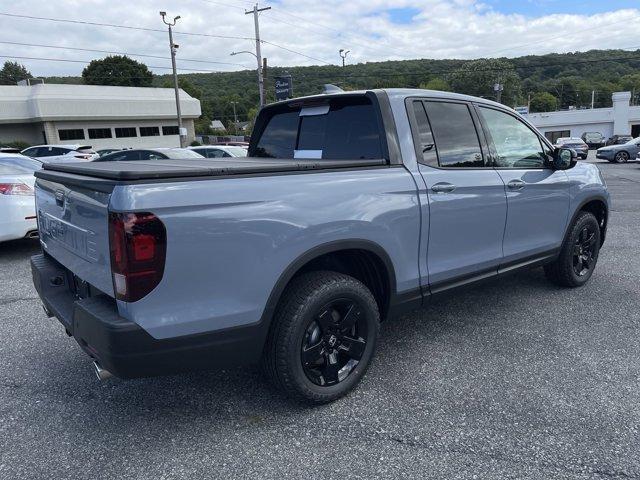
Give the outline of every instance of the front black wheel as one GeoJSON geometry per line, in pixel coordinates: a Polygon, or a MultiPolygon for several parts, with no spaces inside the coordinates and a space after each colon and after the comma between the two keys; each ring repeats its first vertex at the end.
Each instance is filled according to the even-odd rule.
{"type": "Polygon", "coordinates": [[[293,280],[287,288],[276,312],[264,352],[263,369],[271,381],[289,395],[299,400],[312,403],[324,403],[332,401],[346,394],[360,381],[371,362],[379,330],[379,313],[375,299],[366,286],[354,278],[340,273],[323,271],[307,273],[293,280]]]}
{"type": "Polygon", "coordinates": [[[567,287],[577,287],[585,284],[590,278],[593,273],[598,259],[600,246],[600,228],[596,218],[591,212],[581,212],[578,216],[568,233],[562,246],[558,259],[554,262],[544,267],[547,277],[555,283],[567,287]]]}

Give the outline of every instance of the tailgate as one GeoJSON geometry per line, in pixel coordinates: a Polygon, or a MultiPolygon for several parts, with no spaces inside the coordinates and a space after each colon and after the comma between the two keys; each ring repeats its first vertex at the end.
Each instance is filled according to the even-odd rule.
{"type": "Polygon", "coordinates": [[[108,206],[110,193],[86,188],[75,183],[68,183],[38,178],[35,185],[36,207],[40,239],[43,249],[80,279],[107,294],[113,296],[108,235],[108,206]]]}

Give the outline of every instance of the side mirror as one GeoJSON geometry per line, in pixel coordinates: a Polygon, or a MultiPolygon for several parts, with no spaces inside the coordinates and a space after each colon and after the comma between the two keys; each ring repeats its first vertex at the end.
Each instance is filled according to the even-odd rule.
{"type": "Polygon", "coordinates": [[[553,159],[552,168],[556,170],[566,170],[571,168],[575,166],[577,162],[577,153],[572,149],[559,147],[554,152],[553,159]]]}

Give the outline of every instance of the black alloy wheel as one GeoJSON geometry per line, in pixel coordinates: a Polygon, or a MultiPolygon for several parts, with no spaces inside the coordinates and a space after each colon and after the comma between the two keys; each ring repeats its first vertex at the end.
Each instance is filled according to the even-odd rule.
{"type": "Polygon", "coordinates": [[[268,379],[286,394],[299,401],[312,404],[321,404],[336,400],[353,389],[364,376],[373,357],[378,336],[380,320],[379,308],[376,300],[367,286],[355,278],[342,273],[331,271],[311,271],[295,277],[286,288],[276,310],[264,349],[262,368],[268,379]]]}
{"type": "Polygon", "coordinates": [[[568,231],[560,251],[556,260],[544,266],[546,276],[553,282],[561,286],[574,288],[584,285],[591,277],[595,269],[601,244],[601,226],[596,217],[591,212],[581,211],[568,231]]]}
{"type": "Polygon", "coordinates": [[[596,229],[593,224],[587,224],[580,232],[577,239],[575,240],[573,248],[573,268],[576,275],[582,277],[588,274],[595,264],[594,256],[596,249],[597,234],[596,229]]]}
{"type": "Polygon", "coordinates": [[[359,363],[366,348],[367,328],[367,323],[363,315],[363,309],[358,303],[350,299],[343,298],[334,300],[323,306],[307,327],[301,349],[301,358],[305,374],[314,384],[322,386],[334,385],[345,380],[348,376],[359,363]]]}

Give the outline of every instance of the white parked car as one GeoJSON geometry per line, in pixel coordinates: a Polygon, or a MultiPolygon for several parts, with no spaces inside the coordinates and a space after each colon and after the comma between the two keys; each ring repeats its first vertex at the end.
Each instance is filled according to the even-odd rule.
{"type": "Polygon", "coordinates": [[[61,144],[59,145],[41,145],[27,148],[21,152],[23,155],[38,159],[43,162],[48,163],[61,163],[87,161],[92,161],[100,156],[93,150],[91,146],[76,144],[61,144]]]}
{"type": "Polygon", "coordinates": [[[204,146],[199,146],[187,147],[190,149],[198,153],[204,157],[211,158],[236,157],[247,157],[247,148],[238,146],[214,145],[206,145],[204,146]]]}
{"type": "Polygon", "coordinates": [[[37,224],[35,208],[34,187],[35,178],[32,173],[41,168],[42,163],[38,161],[19,154],[0,153],[0,242],[10,240],[25,238],[32,238],[37,236],[37,224]]]}

